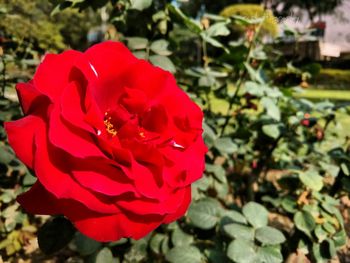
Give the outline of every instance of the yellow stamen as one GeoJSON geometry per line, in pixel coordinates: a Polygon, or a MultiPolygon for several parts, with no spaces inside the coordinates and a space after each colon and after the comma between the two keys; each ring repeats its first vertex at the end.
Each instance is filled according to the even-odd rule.
{"type": "Polygon", "coordinates": [[[140,133],[139,131],[139,135],[141,138],[145,138],[145,134],[142,130],[140,133]]]}
{"type": "MultiPolygon", "coordinates": [[[[117,135],[117,131],[114,127],[114,126],[111,122],[111,117],[107,118],[105,121],[104,119],[104,123],[106,127],[106,131],[113,137],[117,135]]],[[[107,116],[107,113],[104,114],[107,116]]]]}

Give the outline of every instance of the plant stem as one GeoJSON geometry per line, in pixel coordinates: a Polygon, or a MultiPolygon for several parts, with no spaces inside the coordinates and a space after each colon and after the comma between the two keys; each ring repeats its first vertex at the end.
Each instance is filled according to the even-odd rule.
{"type": "MultiPolygon", "coordinates": [[[[245,69],[240,72],[239,77],[236,83],[236,88],[235,92],[233,96],[229,101],[229,105],[226,116],[225,117],[225,121],[221,131],[220,136],[223,136],[230,119],[230,113],[232,109],[238,95],[240,89],[246,76],[247,70],[248,69],[244,68],[245,69]]],[[[247,55],[245,60],[245,64],[249,64],[250,63],[251,55],[259,34],[261,30],[264,19],[258,26],[255,32],[253,40],[249,42],[249,45],[247,55]]]]}
{"type": "Polygon", "coordinates": [[[4,57],[2,54],[1,59],[3,64],[2,77],[3,82],[2,80],[1,94],[1,97],[4,98],[5,96],[6,80],[6,62],[4,57]]]}

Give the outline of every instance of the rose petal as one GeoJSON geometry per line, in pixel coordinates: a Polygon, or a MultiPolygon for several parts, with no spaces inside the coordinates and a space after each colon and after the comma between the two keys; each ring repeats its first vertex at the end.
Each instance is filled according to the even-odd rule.
{"type": "Polygon", "coordinates": [[[124,94],[120,97],[119,102],[131,113],[138,114],[143,112],[147,105],[147,98],[145,94],[142,90],[136,89],[124,88],[124,94]]]}
{"type": "Polygon", "coordinates": [[[143,114],[142,119],[141,125],[147,130],[153,132],[162,133],[167,128],[168,122],[168,118],[167,113],[165,109],[162,105],[156,105],[152,107],[148,111],[143,114]]]}
{"type": "Polygon", "coordinates": [[[49,125],[49,132],[48,136],[51,143],[57,147],[76,157],[82,158],[87,157],[104,157],[104,155],[101,151],[96,145],[90,133],[81,129],[75,127],[66,121],[61,117],[60,112],[59,104],[55,104],[52,109],[50,116],[49,125]]]}
{"type": "Polygon", "coordinates": [[[161,103],[167,110],[168,116],[172,116],[175,118],[189,118],[190,125],[192,129],[202,130],[203,113],[199,107],[199,106],[194,103],[185,92],[176,85],[176,81],[172,75],[167,79],[166,85],[169,92],[162,99],[161,103]]]}
{"type": "Polygon", "coordinates": [[[207,149],[202,138],[203,137],[199,137],[191,146],[184,150],[177,148],[173,146],[169,146],[159,149],[163,154],[172,164],[165,168],[165,179],[170,186],[175,187],[183,187],[188,185],[202,177],[205,166],[205,154],[207,149]],[[183,178],[183,174],[185,171],[185,178],[183,178]]]}
{"type": "Polygon", "coordinates": [[[54,215],[61,214],[61,210],[57,205],[57,198],[46,190],[39,181],[35,181],[37,182],[26,192],[22,194],[17,197],[17,201],[21,204],[27,212],[32,214],[49,215],[54,215]]]}
{"type": "Polygon", "coordinates": [[[163,217],[154,215],[143,216],[141,217],[126,213],[127,214],[121,213],[115,215],[95,217],[91,217],[88,213],[86,218],[75,220],[73,218],[73,222],[80,232],[84,234],[89,237],[102,242],[106,242],[118,240],[124,237],[129,237],[135,239],[139,239],[143,237],[155,229],[162,223],[163,217]]]}
{"type": "Polygon", "coordinates": [[[189,187],[186,187],[184,197],[178,209],[175,213],[167,215],[164,220],[164,223],[168,224],[182,217],[186,212],[190,204],[191,200],[191,186],[187,186],[189,187]]]}
{"type": "Polygon", "coordinates": [[[134,55],[121,43],[117,42],[107,41],[97,45],[93,46],[86,51],[81,59],[76,62],[75,66],[81,70],[92,87],[91,91],[93,96],[100,108],[101,112],[104,112],[115,105],[122,92],[124,86],[123,83],[123,74],[130,66],[138,61],[134,55]]]}
{"type": "Polygon", "coordinates": [[[169,191],[166,193],[167,190],[163,189],[163,196],[162,200],[151,200],[143,198],[135,198],[131,196],[123,197],[117,201],[117,205],[121,208],[133,213],[141,215],[153,214],[164,215],[174,213],[178,210],[186,193],[185,187],[184,189],[179,189],[175,191],[169,191]]]}
{"type": "Polygon", "coordinates": [[[26,165],[31,168],[33,168],[34,150],[35,152],[34,141],[34,137],[37,130],[44,127],[44,123],[42,119],[34,115],[30,115],[18,120],[10,122],[6,122],[4,126],[6,131],[8,135],[8,139],[11,146],[15,152],[18,158],[26,165]],[[26,146],[23,145],[23,142],[25,142],[26,146]]]}
{"type": "Polygon", "coordinates": [[[74,63],[83,53],[76,51],[72,50],[68,50],[58,55],[50,54],[45,55],[44,59],[38,68],[34,76],[33,81],[34,85],[38,91],[46,95],[53,101],[60,95],[68,83],[70,72],[74,63]]]}
{"type": "Polygon", "coordinates": [[[40,111],[41,112],[45,112],[45,106],[43,105],[48,104],[47,98],[36,89],[31,80],[30,82],[26,83],[19,83],[16,85],[16,89],[18,96],[23,112],[25,115],[36,112],[40,111]],[[37,104],[41,104],[42,105],[39,110],[37,106],[37,104]]]}
{"type": "Polygon", "coordinates": [[[108,199],[104,198],[96,193],[92,193],[80,185],[74,180],[73,180],[69,174],[69,170],[71,170],[71,162],[65,153],[55,148],[51,145],[48,145],[46,135],[45,137],[46,130],[44,127],[35,137],[36,151],[34,161],[34,169],[39,180],[47,190],[58,198],[63,198],[75,200],[81,203],[90,209],[102,213],[115,213],[120,211],[113,203],[108,202],[108,199]]]}
{"type": "MultiPolygon", "coordinates": [[[[139,89],[143,91],[146,95],[148,99],[148,103],[151,107],[153,104],[157,104],[162,97],[169,92],[167,83],[171,75],[171,74],[159,68],[155,67],[148,62],[143,60],[139,60],[138,62],[131,65],[128,71],[124,74],[123,79],[123,85],[132,89],[139,89]]],[[[176,86],[177,90],[179,88],[176,86]]]]}
{"type": "Polygon", "coordinates": [[[131,193],[135,193],[135,188],[132,181],[124,174],[122,170],[109,164],[105,161],[101,160],[91,160],[90,162],[86,160],[87,163],[78,161],[74,168],[75,169],[72,173],[76,180],[83,186],[94,191],[105,195],[112,196],[116,196],[130,192],[131,193]],[[80,168],[82,170],[76,170],[80,168]]]}
{"type": "Polygon", "coordinates": [[[142,165],[135,161],[133,161],[131,169],[131,173],[133,174],[134,178],[134,183],[137,190],[140,194],[147,198],[154,199],[158,199],[158,200],[162,198],[161,188],[158,185],[156,179],[153,174],[149,168],[142,165]]]}
{"type": "Polygon", "coordinates": [[[78,230],[87,236],[101,242],[114,241],[124,237],[131,237],[135,239],[138,239],[142,237],[159,226],[162,221],[163,217],[154,215],[152,216],[143,216],[141,219],[133,215],[126,215],[119,213],[112,215],[105,215],[97,213],[88,209],[82,205],[70,199],[58,199],[50,193],[37,181],[30,190],[18,197],[17,200],[25,209],[28,213],[48,215],[55,215],[62,214],[66,216],[71,220],[78,230]]]}

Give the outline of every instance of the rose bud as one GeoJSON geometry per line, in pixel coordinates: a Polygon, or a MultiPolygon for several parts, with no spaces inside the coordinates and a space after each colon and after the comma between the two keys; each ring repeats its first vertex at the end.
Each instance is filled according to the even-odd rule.
{"type": "Polygon", "coordinates": [[[304,119],[301,120],[300,124],[303,126],[310,128],[316,125],[317,123],[317,118],[313,118],[309,113],[305,113],[304,115],[304,119]]]}

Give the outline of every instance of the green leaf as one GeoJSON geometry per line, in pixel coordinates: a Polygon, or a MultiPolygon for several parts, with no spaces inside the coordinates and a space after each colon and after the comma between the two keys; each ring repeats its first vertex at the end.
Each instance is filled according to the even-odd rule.
{"type": "Polygon", "coordinates": [[[209,19],[210,20],[215,21],[219,21],[230,22],[230,18],[229,20],[228,18],[223,16],[210,13],[206,13],[205,12],[204,17],[209,19]]]}
{"type": "Polygon", "coordinates": [[[258,97],[262,97],[264,94],[264,90],[265,90],[263,86],[255,82],[251,81],[247,81],[244,86],[246,92],[250,94],[258,97]]]}
{"type": "Polygon", "coordinates": [[[162,254],[165,254],[170,250],[169,245],[169,236],[166,235],[164,239],[161,244],[161,248],[162,254]]]}
{"type": "Polygon", "coordinates": [[[46,254],[50,254],[54,253],[58,251],[67,245],[72,239],[75,233],[75,229],[70,221],[63,217],[60,216],[48,221],[39,229],[38,234],[38,241],[40,249],[46,254]]]}
{"type": "Polygon", "coordinates": [[[246,226],[244,225],[232,223],[233,224],[227,224],[223,226],[223,229],[226,234],[232,238],[248,240],[254,241],[254,229],[251,227],[246,226]]]}
{"type": "Polygon", "coordinates": [[[341,169],[346,176],[350,176],[350,169],[346,163],[341,163],[341,166],[340,164],[341,169]]]}
{"type": "Polygon", "coordinates": [[[322,227],[321,225],[317,225],[314,231],[319,243],[323,242],[326,238],[327,238],[328,234],[322,227]]]}
{"type": "Polygon", "coordinates": [[[198,85],[201,87],[211,87],[215,85],[216,83],[216,79],[213,77],[209,75],[205,75],[207,76],[202,76],[199,78],[198,85]]]}
{"type": "Polygon", "coordinates": [[[340,167],[336,165],[330,164],[324,162],[320,162],[321,167],[329,174],[333,177],[337,177],[339,173],[340,169],[340,167]]]}
{"type": "Polygon", "coordinates": [[[153,42],[152,43],[150,47],[151,50],[155,53],[159,55],[166,56],[168,56],[172,54],[172,52],[168,50],[169,42],[167,40],[161,39],[153,42]]]}
{"type": "Polygon", "coordinates": [[[113,257],[112,253],[110,249],[106,247],[105,247],[99,251],[96,257],[95,263],[114,263],[115,261],[113,257]]]}
{"type": "Polygon", "coordinates": [[[149,240],[149,239],[151,235],[147,235],[147,236],[141,239],[137,240],[131,240],[132,245],[131,247],[125,255],[124,253],[124,257],[128,259],[129,262],[143,262],[147,257],[147,251],[149,240]]]}
{"type": "MultiPolygon", "coordinates": [[[[16,199],[16,196],[13,190],[11,189],[7,190],[2,190],[3,193],[1,194],[0,199],[1,203],[5,203],[7,204],[16,199]]],[[[4,214],[3,213],[8,209],[6,209],[2,211],[2,215],[4,218],[4,214]]]]}
{"type": "Polygon", "coordinates": [[[228,194],[229,194],[229,187],[227,183],[228,182],[225,182],[223,183],[215,179],[214,178],[212,188],[215,189],[215,190],[217,194],[217,198],[222,199],[220,200],[224,200],[226,199],[228,194]]]}
{"type": "Polygon", "coordinates": [[[37,180],[37,178],[30,173],[29,172],[27,173],[26,174],[23,179],[23,185],[26,186],[30,186],[34,184],[37,180]]]}
{"type": "Polygon", "coordinates": [[[129,37],[125,39],[127,39],[127,43],[128,47],[132,50],[142,50],[147,48],[148,44],[148,39],[139,37],[129,37]]]}
{"type": "Polygon", "coordinates": [[[146,51],[135,51],[133,52],[132,52],[134,56],[138,58],[138,59],[142,59],[147,60],[148,56],[146,51]]]}
{"type": "Polygon", "coordinates": [[[127,238],[122,238],[116,241],[110,242],[108,244],[109,247],[117,246],[120,246],[125,244],[129,241],[128,240],[127,238]]]}
{"type": "Polygon", "coordinates": [[[131,9],[135,9],[141,11],[145,9],[146,9],[151,6],[152,2],[152,0],[130,0],[131,4],[131,9]]]}
{"type": "Polygon", "coordinates": [[[319,175],[317,171],[312,170],[308,170],[308,171],[299,173],[299,177],[303,184],[309,188],[315,191],[320,191],[323,187],[323,177],[319,175]]]}
{"type": "Polygon", "coordinates": [[[333,236],[333,240],[336,247],[339,248],[345,245],[346,245],[347,241],[347,235],[344,229],[342,229],[342,230],[338,232],[333,236]]]}
{"type": "Polygon", "coordinates": [[[11,161],[15,159],[15,157],[10,151],[8,147],[0,145],[0,163],[7,164],[11,162],[11,161]]]}
{"type": "Polygon", "coordinates": [[[311,232],[315,229],[316,225],[316,223],[313,217],[309,212],[305,211],[298,211],[294,216],[294,221],[296,228],[303,232],[311,238],[312,237],[311,232]]]}
{"type": "Polygon", "coordinates": [[[171,240],[175,247],[178,246],[186,246],[192,244],[194,240],[193,236],[190,235],[186,233],[180,228],[177,228],[173,231],[171,240]]]}
{"type": "Polygon", "coordinates": [[[204,41],[215,47],[223,49],[226,53],[229,53],[229,50],[221,43],[217,40],[209,36],[204,32],[203,32],[200,34],[203,40],[204,41]]]}
{"type": "Polygon", "coordinates": [[[261,263],[278,263],[283,262],[283,256],[280,250],[280,248],[271,246],[267,246],[265,247],[259,247],[258,250],[257,255],[261,263]]]}
{"type": "Polygon", "coordinates": [[[282,243],[286,240],[285,237],[282,232],[272,227],[266,226],[257,229],[255,235],[256,239],[265,245],[277,245],[282,243]]]}
{"type": "Polygon", "coordinates": [[[176,69],[174,65],[170,59],[168,57],[164,56],[157,55],[153,55],[149,58],[152,64],[172,73],[175,73],[176,71],[176,69]]]}
{"type": "Polygon", "coordinates": [[[238,212],[233,210],[228,210],[230,211],[225,210],[221,215],[222,217],[221,221],[221,225],[224,225],[232,223],[247,224],[247,220],[245,218],[242,214],[238,212]]]}
{"type": "Polygon", "coordinates": [[[238,151],[238,146],[233,142],[231,138],[224,137],[226,138],[220,138],[215,141],[215,148],[217,148],[221,153],[225,154],[232,154],[238,151]]]}
{"type": "Polygon", "coordinates": [[[325,222],[323,225],[323,227],[328,233],[333,234],[337,231],[336,230],[334,226],[329,222],[325,222]]]}
{"type": "Polygon", "coordinates": [[[283,199],[281,204],[283,208],[283,209],[290,213],[295,213],[297,210],[297,201],[293,198],[289,196],[288,196],[284,198],[283,199]]]}
{"type": "Polygon", "coordinates": [[[201,263],[202,261],[202,257],[201,253],[197,247],[191,246],[177,246],[168,251],[168,252],[165,256],[167,261],[171,263],[201,263]]]}
{"type": "Polygon", "coordinates": [[[210,229],[214,227],[218,223],[220,210],[220,204],[214,199],[204,199],[192,204],[190,207],[187,215],[190,220],[194,226],[195,226],[202,229],[210,229]]]}
{"type": "Polygon", "coordinates": [[[333,258],[336,254],[336,249],[333,241],[329,239],[326,240],[320,244],[314,243],[313,246],[313,254],[317,262],[329,262],[329,260],[333,258]]]}
{"type": "Polygon", "coordinates": [[[51,11],[50,16],[53,16],[58,13],[72,6],[72,1],[65,1],[55,6],[55,8],[51,11]]]}
{"type": "Polygon", "coordinates": [[[86,236],[79,232],[77,232],[75,237],[74,240],[74,244],[76,248],[80,255],[84,256],[89,255],[94,253],[101,247],[101,243],[94,240],[86,236]]]}
{"type": "Polygon", "coordinates": [[[262,130],[264,134],[274,139],[277,139],[280,135],[280,130],[278,125],[274,124],[271,124],[267,125],[263,125],[262,130]]]}
{"type": "Polygon", "coordinates": [[[281,119],[281,113],[279,108],[276,104],[271,98],[265,97],[261,99],[261,102],[262,106],[266,109],[267,115],[268,115],[273,119],[277,121],[280,121],[281,119]]]}
{"type": "Polygon", "coordinates": [[[278,207],[281,205],[282,200],[281,198],[277,198],[269,196],[263,196],[262,198],[262,202],[263,200],[264,202],[272,204],[273,206],[277,208],[278,207]]]}
{"type": "Polygon", "coordinates": [[[188,17],[178,8],[171,4],[168,4],[167,6],[168,10],[184,23],[189,30],[195,33],[199,34],[202,30],[201,25],[194,20],[188,17]]]}
{"type": "Polygon", "coordinates": [[[203,136],[205,143],[209,149],[214,146],[215,142],[217,138],[217,136],[213,129],[207,124],[204,121],[203,126],[204,133],[203,131],[203,136]]]}
{"type": "Polygon", "coordinates": [[[244,16],[238,15],[232,15],[231,17],[233,18],[235,22],[241,25],[247,26],[250,25],[255,25],[259,24],[263,22],[264,18],[260,18],[250,19],[244,16]]]}
{"type": "Polygon", "coordinates": [[[227,182],[226,173],[225,169],[220,165],[216,165],[206,164],[206,172],[211,173],[215,176],[215,178],[219,180],[220,182],[225,183],[227,182]]]}
{"type": "Polygon", "coordinates": [[[252,263],[256,262],[257,258],[257,256],[253,242],[252,242],[245,240],[240,239],[236,239],[230,243],[227,249],[227,256],[232,260],[238,263],[252,263]]]}
{"type": "Polygon", "coordinates": [[[324,263],[328,260],[327,259],[323,257],[321,249],[321,245],[317,243],[313,243],[312,250],[313,255],[317,263],[324,263]]]}
{"type": "Polygon", "coordinates": [[[212,178],[207,176],[204,176],[192,184],[195,187],[201,190],[201,191],[205,191],[209,188],[212,183],[212,178]]]}
{"type": "Polygon", "coordinates": [[[260,60],[264,60],[268,59],[266,52],[264,51],[262,47],[259,47],[255,49],[251,52],[251,56],[249,56],[253,59],[260,60]]]}
{"type": "Polygon", "coordinates": [[[224,252],[220,249],[211,249],[206,251],[207,258],[208,258],[210,263],[228,263],[229,261],[229,260],[224,252]]]}
{"type": "Polygon", "coordinates": [[[257,203],[253,202],[249,202],[243,207],[242,211],[247,220],[250,224],[256,228],[258,228],[266,226],[268,222],[268,212],[265,207],[257,203]]]}
{"type": "Polygon", "coordinates": [[[342,184],[343,189],[348,192],[350,192],[350,179],[348,178],[342,178],[341,182],[342,184]]]}
{"type": "Polygon", "coordinates": [[[167,236],[163,234],[157,233],[151,238],[150,243],[150,247],[153,252],[157,254],[159,254],[161,253],[161,249],[162,243],[165,239],[167,236]]]}
{"type": "Polygon", "coordinates": [[[326,241],[328,245],[328,249],[330,257],[330,259],[335,257],[336,255],[336,248],[333,240],[329,239],[326,240],[326,241]]]}
{"type": "Polygon", "coordinates": [[[230,32],[226,25],[228,24],[224,22],[220,22],[212,25],[205,31],[207,31],[207,35],[211,37],[220,36],[226,36],[230,34],[230,32]]]}
{"type": "Polygon", "coordinates": [[[244,65],[247,70],[252,81],[259,82],[257,83],[264,84],[265,82],[263,78],[262,79],[261,72],[259,70],[255,70],[250,64],[246,63],[244,63],[244,65]]]}

